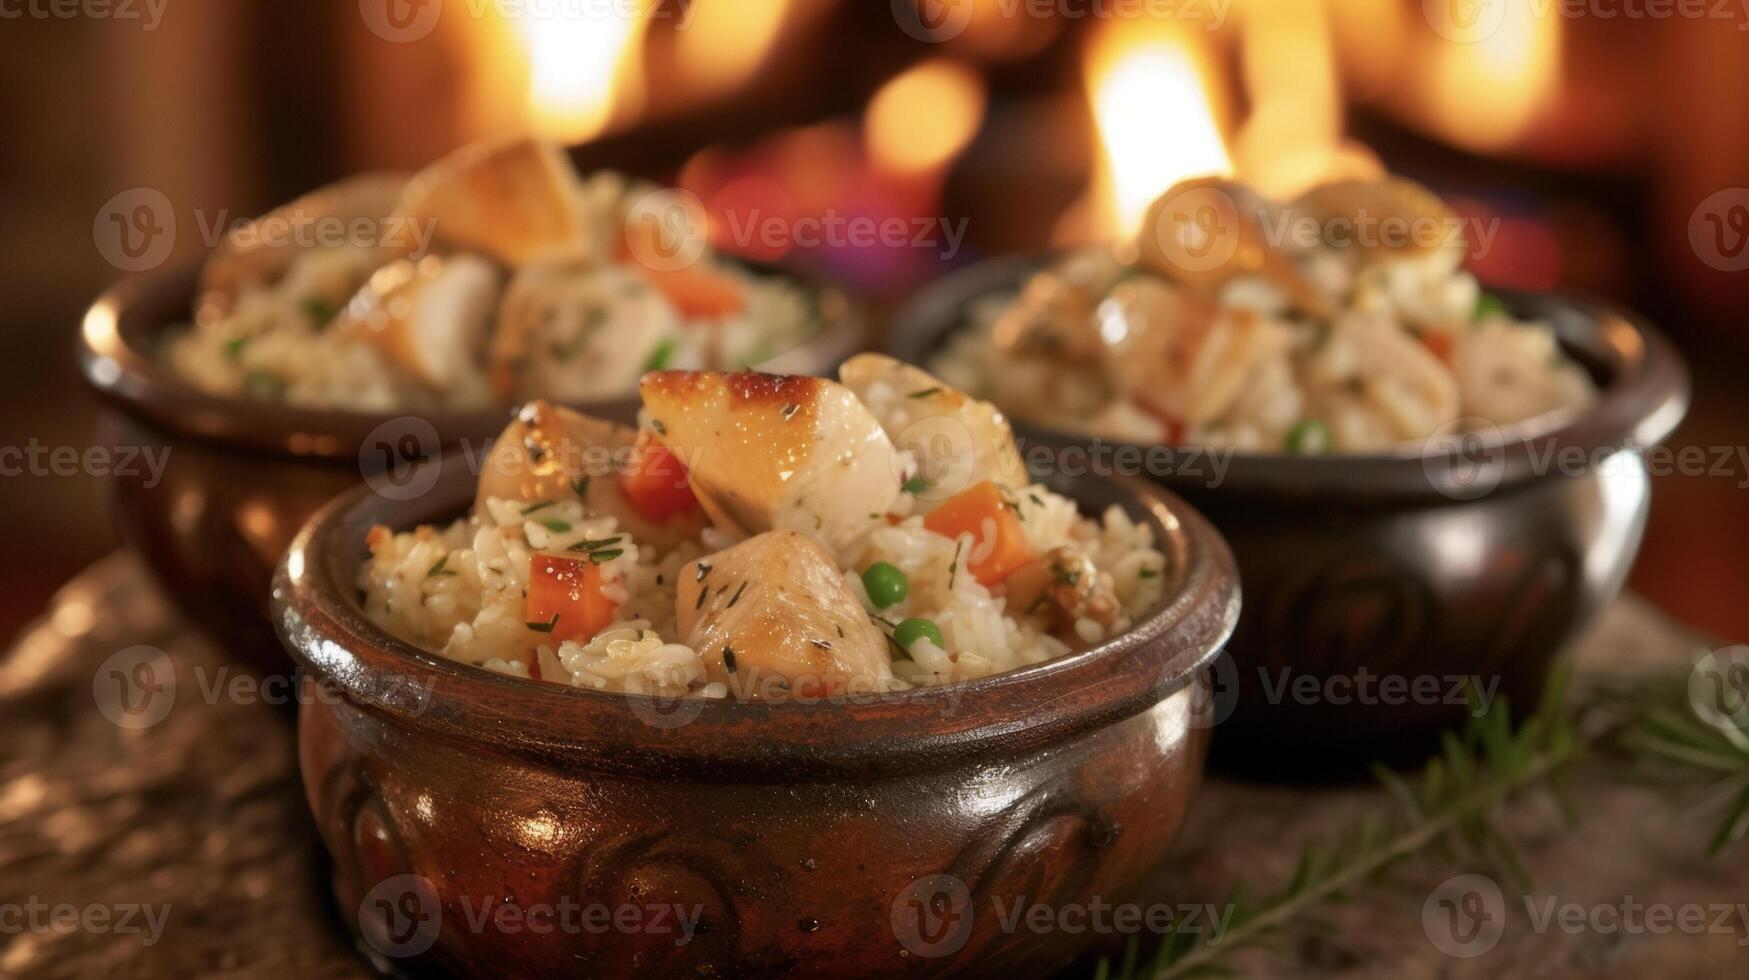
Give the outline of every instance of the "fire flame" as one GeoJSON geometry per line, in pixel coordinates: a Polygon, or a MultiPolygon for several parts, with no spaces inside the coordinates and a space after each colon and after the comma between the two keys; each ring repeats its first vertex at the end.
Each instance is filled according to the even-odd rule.
{"type": "Polygon", "coordinates": [[[1483,22],[1472,37],[1436,39],[1422,81],[1426,91],[1430,122],[1441,135],[1463,146],[1486,152],[1510,146],[1531,128],[1537,115],[1558,94],[1561,65],[1561,15],[1533,3],[1508,3],[1486,7],[1499,20],[1483,22]]]}
{"type": "Polygon", "coordinates": [[[945,167],[970,143],[982,123],[986,100],[985,83],[975,71],[947,59],[936,59],[919,64],[885,83],[870,102],[865,121],[865,138],[873,159],[886,169],[903,174],[931,173],[945,167]]]}
{"type": "Polygon", "coordinates": [[[653,0],[633,0],[596,13],[538,14],[532,10],[513,20],[527,58],[529,123],[537,134],[565,142],[580,142],[604,132],[618,115],[635,111],[643,96],[642,43],[647,31],[653,0]]]}
{"type": "Polygon", "coordinates": [[[1172,185],[1190,177],[1232,174],[1233,165],[1217,121],[1212,73],[1196,38],[1169,24],[1113,21],[1104,25],[1094,37],[1087,61],[1086,82],[1100,141],[1100,157],[1092,188],[1091,210],[1082,219],[1093,226],[1091,237],[1131,236],[1139,229],[1149,204],[1172,185]]]}
{"type": "Polygon", "coordinates": [[[688,83],[708,91],[721,91],[738,85],[750,78],[765,61],[790,18],[795,0],[694,0],[687,29],[674,32],[679,61],[688,83]]]}

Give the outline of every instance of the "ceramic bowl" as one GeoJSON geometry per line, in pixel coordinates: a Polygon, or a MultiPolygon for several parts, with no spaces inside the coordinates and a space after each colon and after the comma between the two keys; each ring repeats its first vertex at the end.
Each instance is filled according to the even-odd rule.
{"type": "MultiPolygon", "coordinates": [[[[1646,324],[1595,299],[1561,295],[1505,294],[1514,313],[1549,321],[1565,349],[1600,383],[1601,397],[1590,409],[1546,427],[1489,432],[1424,453],[1310,457],[1234,452],[1220,468],[1208,453],[1115,444],[1014,419],[1029,464],[1104,457],[1115,469],[1139,469],[1207,515],[1234,549],[1246,592],[1246,614],[1216,673],[1216,767],[1284,778],[1354,774],[1371,761],[1419,762],[1440,733],[1472,710],[1463,689],[1470,677],[1484,693],[1522,708],[1537,702],[1556,655],[1620,590],[1638,549],[1649,507],[1649,482],[1641,451],[1665,439],[1687,411],[1687,372],[1669,342],[1646,324]]],[[[1044,260],[1018,256],[972,266],[929,287],[898,313],[888,351],[924,366],[981,299],[1013,292],[1044,260]]]]}
{"type": "MultiPolygon", "coordinates": [[[[165,459],[161,473],[142,465],[116,468],[112,498],[122,540],[138,551],[171,597],[230,651],[268,671],[287,667],[267,620],[267,602],[273,569],[307,516],[338,493],[366,478],[387,495],[410,492],[411,463],[462,446],[478,456],[509,420],[509,407],[458,413],[370,413],[296,408],[267,402],[210,395],[183,382],[155,358],[170,332],[188,322],[193,305],[197,270],[168,270],[122,282],[103,295],[86,314],[78,349],[84,377],[103,399],[99,439],[123,452],[165,459]]],[[[827,326],[815,339],[760,366],[781,373],[827,373],[866,340],[865,319],[840,293],[821,287],[827,326]]],[[[634,395],[574,406],[591,415],[630,422],[639,408],[634,395]]]]}
{"type": "Polygon", "coordinates": [[[481,976],[767,976],[801,971],[828,976],[1041,975],[1071,960],[1096,937],[1087,932],[1003,925],[1018,900],[1055,908],[1171,892],[1155,875],[1201,780],[1209,703],[1194,682],[1234,628],[1240,601],[1229,553],[1209,525],[1170,494],[1140,481],[1088,480],[1066,489],[1091,514],[1115,503],[1151,525],[1170,563],[1168,598],[1127,634],[1084,653],[974,682],[824,703],[715,701],[606,694],[504,677],[429,655],[378,630],[362,614],[355,579],[368,527],[451,520],[471,499],[471,474],[448,466],[427,495],[399,502],[360,488],[322,509],[296,539],[275,581],[275,623],[306,678],[298,734],[306,796],[333,861],[337,908],[381,965],[405,972],[481,976]],[[690,937],[673,931],[679,918],[655,910],[679,907],[696,921],[690,937]]]}

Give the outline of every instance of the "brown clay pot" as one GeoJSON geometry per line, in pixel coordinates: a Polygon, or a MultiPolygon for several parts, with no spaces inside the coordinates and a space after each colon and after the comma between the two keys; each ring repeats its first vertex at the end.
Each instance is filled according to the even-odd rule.
{"type": "MultiPolygon", "coordinates": [[[[121,282],[89,309],[79,339],[79,355],[86,380],[103,398],[99,439],[112,446],[168,452],[168,463],[156,483],[142,465],[114,479],[113,500],[120,535],[144,558],[169,595],[232,653],[265,670],[282,671],[288,667],[266,618],[272,572],[297,530],[320,505],[365,478],[389,492],[418,489],[405,484],[416,461],[464,446],[477,460],[509,420],[510,408],[464,413],[366,413],[293,408],[265,402],[213,396],[186,385],[154,357],[170,331],[190,320],[197,272],[168,270],[121,282]]],[[[861,346],[867,329],[860,313],[835,292],[824,291],[827,325],[818,338],[762,366],[783,373],[823,374],[861,346]]],[[[636,396],[576,406],[588,414],[630,422],[639,409],[636,396]]]]}
{"type": "MultiPolygon", "coordinates": [[[[1216,768],[1289,779],[1353,776],[1370,761],[1419,762],[1443,729],[1461,722],[1470,709],[1461,686],[1468,677],[1520,709],[1537,703],[1556,655],[1620,590],[1639,546],[1649,507],[1649,482],[1641,454],[1621,452],[1600,468],[1595,462],[1621,446],[1650,447],[1667,437],[1687,410],[1689,381],[1678,355],[1657,331],[1597,300],[1564,295],[1505,295],[1512,310],[1551,322],[1566,350],[1588,368],[1603,389],[1595,406],[1553,430],[1496,432],[1447,452],[1313,457],[1235,453],[1219,479],[1208,456],[1111,443],[1015,419],[1025,455],[1034,469],[1103,452],[1121,468],[1124,458],[1206,514],[1233,548],[1244,584],[1247,613],[1214,676],[1216,768]]],[[[924,365],[980,298],[1011,292],[1043,263],[1037,256],[984,262],[933,284],[898,313],[888,351],[903,359],[924,365]]]]}
{"type": "Polygon", "coordinates": [[[1151,524],[1171,561],[1169,598],[1127,635],[1080,655],[965,684],[824,703],[658,700],[514,680],[432,656],[386,635],[363,617],[354,580],[368,527],[452,519],[471,499],[471,474],[449,466],[429,495],[395,502],[361,487],[322,510],[297,538],[275,582],[275,621],[307,680],[300,710],[300,761],[309,802],[333,861],[338,911],[382,966],[403,972],[485,976],[763,976],[800,972],[828,976],[1042,975],[1066,963],[1097,937],[1085,931],[1005,929],[996,904],[1166,901],[1153,877],[1201,780],[1208,708],[1193,682],[1234,628],[1240,601],[1229,553],[1208,524],[1174,497],[1139,481],[1085,480],[1070,491],[1089,513],[1115,503],[1151,524]],[[699,922],[692,938],[656,928],[654,912],[597,933],[564,908],[648,909],[681,906],[699,922]],[[532,910],[553,927],[537,934],[522,917],[532,910]],[[504,922],[481,917],[499,906],[515,909],[504,922]]]}

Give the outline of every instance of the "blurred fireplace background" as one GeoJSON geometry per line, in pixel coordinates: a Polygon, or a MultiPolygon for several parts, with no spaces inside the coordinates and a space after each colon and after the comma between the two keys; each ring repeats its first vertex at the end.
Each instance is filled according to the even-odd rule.
{"type": "MultiPolygon", "coordinates": [[[[571,144],[580,166],[612,166],[687,186],[718,216],[896,219],[965,228],[960,250],[856,243],[795,247],[712,227],[724,247],[823,270],[866,294],[882,309],[946,269],[988,255],[1100,239],[1132,229],[1147,201],[1179,178],[1221,171],[1283,196],[1323,179],[1390,168],[1421,180],[1500,231],[1477,273],[1498,286],[1596,290],[1641,311],[1675,337],[1697,374],[1697,406],[1675,444],[1734,448],[1749,443],[1743,368],[1749,361],[1749,271],[1726,271],[1749,243],[1749,194],[1715,196],[1749,183],[1749,9],[1682,5],[1707,16],[1601,16],[1628,5],[1527,0],[498,0],[307,0],[297,3],[161,0],[156,15],[140,0],[135,15],[0,18],[0,65],[9,138],[1,149],[5,379],[2,445],[86,445],[92,405],[74,380],[70,333],[88,299],[119,274],[94,248],[92,224],[112,195],[141,186],[163,191],[177,211],[176,261],[197,262],[218,223],[236,221],[356,169],[416,167],[467,140],[530,129],[571,144]]],[[[1740,458],[1728,475],[1658,479],[1651,530],[1633,584],[1681,619],[1737,640],[1748,636],[1749,472],[1740,458]]],[[[112,547],[100,479],[0,476],[7,558],[0,560],[0,636],[10,636],[64,579],[112,547]]]]}

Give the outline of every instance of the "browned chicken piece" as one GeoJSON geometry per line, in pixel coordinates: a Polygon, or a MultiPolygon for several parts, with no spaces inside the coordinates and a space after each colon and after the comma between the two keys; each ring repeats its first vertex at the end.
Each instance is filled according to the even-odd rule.
{"type": "Polygon", "coordinates": [[[1165,417],[1193,427],[1217,419],[1232,406],[1262,363],[1285,355],[1294,344],[1291,330],[1241,307],[1222,311],[1210,295],[1179,289],[1152,277],[1138,277],[1116,286],[1101,313],[1112,348],[1108,368],[1120,391],[1165,417]]]}
{"type": "Polygon", "coordinates": [[[537,400],[524,406],[487,453],[478,483],[475,512],[484,515],[488,498],[530,503],[581,499],[590,512],[616,518],[621,528],[635,540],[667,549],[699,537],[706,521],[701,513],[679,514],[659,524],[645,519],[630,505],[621,491],[618,475],[630,459],[639,434],[635,430],[537,400]]]}
{"type": "Polygon", "coordinates": [[[877,526],[885,526],[884,517],[900,493],[902,474],[896,450],[876,420],[847,387],[821,378],[744,373],[663,371],[646,374],[640,387],[652,430],[690,467],[693,491],[715,524],[728,533],[747,536],[777,529],[797,530],[824,544],[835,557],[849,558],[858,542],[877,526]]]}
{"type": "Polygon", "coordinates": [[[1281,252],[1270,240],[1260,216],[1264,204],[1254,192],[1236,183],[1218,178],[1203,178],[1177,183],[1151,205],[1136,240],[1141,267],[1189,289],[1213,296],[1233,280],[1244,277],[1259,277],[1278,287],[1295,307],[1313,316],[1329,318],[1333,313],[1329,301],[1312,285],[1293,260],[1281,252]]]}
{"type": "Polygon", "coordinates": [[[1018,489],[1031,483],[1015,441],[1012,428],[1005,415],[990,403],[973,398],[924,371],[883,354],[867,353],[852,357],[839,368],[839,377],[875,415],[898,449],[910,451],[923,465],[930,486],[964,487],[987,481],[1018,489]]]}
{"type": "Polygon", "coordinates": [[[1467,248],[1462,226],[1455,213],[1434,193],[1415,182],[1399,178],[1373,180],[1345,180],[1320,185],[1302,195],[1291,207],[1328,227],[1332,221],[1343,221],[1342,227],[1355,229],[1355,237],[1362,247],[1356,250],[1363,262],[1381,262],[1443,255],[1454,269],[1462,262],[1467,248]]]}
{"type": "MultiPolygon", "coordinates": [[[[270,286],[281,280],[299,257],[323,250],[319,244],[300,244],[299,233],[324,226],[347,227],[359,220],[371,222],[385,235],[405,235],[407,228],[384,224],[408,180],[403,173],[371,173],[349,178],[316,190],[243,225],[223,239],[200,271],[195,322],[205,324],[221,320],[231,312],[239,294],[246,289],[270,286]]],[[[355,248],[356,276],[333,294],[320,297],[336,310],[366,274],[380,264],[380,249],[355,248]]]]}
{"type": "Polygon", "coordinates": [[[1000,350],[1021,355],[1061,358],[1073,361],[1097,360],[1103,351],[1093,314],[1100,298],[1094,291],[1055,270],[1044,270],[1030,277],[1015,300],[1002,313],[993,328],[993,342],[1000,350]]]}
{"type": "Polygon", "coordinates": [[[501,293],[501,276],[494,265],[476,256],[463,253],[446,257],[426,256],[418,260],[399,260],[379,268],[329,327],[338,336],[352,338],[375,346],[387,360],[418,382],[439,391],[464,387],[483,388],[484,377],[478,366],[501,293]]]}
{"type": "Polygon", "coordinates": [[[813,698],[886,690],[892,677],[886,638],[851,591],[833,558],[811,539],[791,530],[767,532],[686,566],[679,576],[676,608],[679,639],[700,653],[711,681],[727,683],[736,697],[759,699],[813,698]]]}
{"type": "Polygon", "coordinates": [[[1118,617],[1122,610],[1110,574],[1099,570],[1088,556],[1071,546],[1061,546],[1015,571],[1006,581],[1006,606],[1011,615],[1044,617],[1054,631],[1072,633],[1075,621],[1086,617],[1108,628],[1118,617]]]}
{"type": "Polygon", "coordinates": [[[600,261],[606,257],[592,254],[590,235],[585,231],[581,183],[563,151],[553,144],[530,137],[501,142],[475,144],[462,148],[421,171],[409,181],[395,212],[404,220],[430,222],[439,244],[446,249],[477,251],[511,267],[541,262],[600,261]]]}

